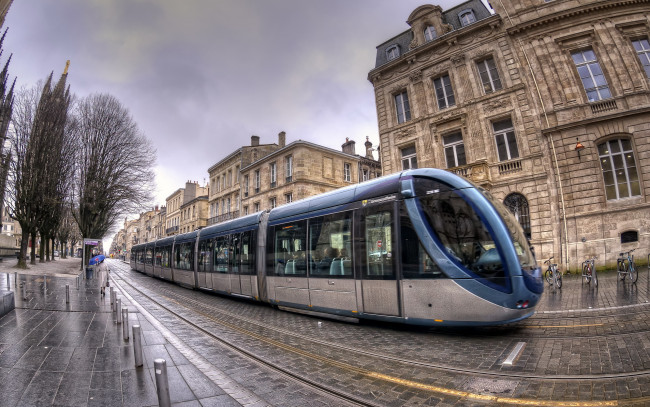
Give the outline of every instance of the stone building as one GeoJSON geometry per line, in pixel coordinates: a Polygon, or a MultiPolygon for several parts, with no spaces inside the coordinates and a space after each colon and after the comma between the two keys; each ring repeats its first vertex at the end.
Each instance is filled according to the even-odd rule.
{"type": "MultiPolygon", "coordinates": [[[[198,203],[194,202],[194,215],[192,213],[193,206],[189,203],[199,197],[208,196],[208,186],[201,187],[196,181],[187,181],[185,187],[177,190],[166,199],[165,236],[172,236],[181,233],[185,233],[193,230],[201,225],[202,228],[207,222],[207,218],[200,219],[192,217],[201,213],[205,213],[205,211],[197,211],[196,204],[198,203]]],[[[202,199],[197,202],[203,202],[202,199]]]]}
{"type": "Polygon", "coordinates": [[[414,10],[407,19],[410,29],[377,46],[376,66],[367,76],[374,86],[383,166],[386,174],[417,166],[444,168],[464,176],[487,189],[514,211],[541,259],[554,256],[563,267],[574,269],[587,257],[598,256],[598,264],[615,264],[619,251],[641,248],[636,254],[645,257],[650,246],[648,213],[650,188],[649,98],[650,74],[647,4],[639,1],[521,0],[494,0],[494,15],[478,0],[470,0],[444,12],[439,6],[425,5],[414,10]]]}
{"type": "Polygon", "coordinates": [[[208,224],[213,224],[240,217],[241,194],[240,175],[242,168],[278,149],[280,145],[284,146],[286,134],[282,131],[278,136],[278,144],[260,144],[260,137],[255,135],[251,136],[251,146],[243,146],[213,165],[208,170],[210,182],[208,205],[209,209],[209,219],[208,224]]]}
{"type": "Polygon", "coordinates": [[[181,214],[180,233],[187,233],[207,226],[208,218],[208,192],[207,194],[208,187],[202,188],[205,193],[192,199],[181,206],[180,210],[181,214]]]}
{"type": "Polygon", "coordinates": [[[285,146],[283,138],[277,150],[241,168],[241,177],[242,215],[273,208],[280,205],[305,198],[373,178],[381,175],[381,164],[372,157],[372,143],[366,142],[366,156],[355,155],[355,141],[347,140],[342,146],[342,152],[305,141],[297,140],[285,146]]]}

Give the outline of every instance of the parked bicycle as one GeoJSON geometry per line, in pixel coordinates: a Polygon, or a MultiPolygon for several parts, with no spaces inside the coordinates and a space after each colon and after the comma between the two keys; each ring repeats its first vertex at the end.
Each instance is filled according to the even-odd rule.
{"type": "Polygon", "coordinates": [[[582,264],[582,276],[585,282],[590,284],[593,280],[594,286],[598,287],[598,282],[597,273],[595,267],[595,261],[596,257],[585,260],[582,264]]]}
{"type": "Polygon", "coordinates": [[[618,276],[622,281],[627,277],[632,283],[636,283],[638,277],[638,273],[634,261],[634,257],[633,253],[635,249],[631,249],[630,251],[619,253],[619,257],[617,260],[617,270],[618,276]]]}
{"type": "Polygon", "coordinates": [[[562,288],[562,274],[555,263],[551,263],[551,260],[555,257],[552,257],[545,261],[544,260],[544,264],[548,264],[548,268],[545,272],[545,279],[550,285],[554,285],[558,288],[562,288]]]}

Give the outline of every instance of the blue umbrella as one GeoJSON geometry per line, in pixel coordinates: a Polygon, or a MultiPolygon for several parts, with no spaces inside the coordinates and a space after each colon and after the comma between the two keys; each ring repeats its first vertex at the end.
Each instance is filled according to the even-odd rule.
{"type": "Polygon", "coordinates": [[[98,264],[104,260],[106,256],[102,255],[98,255],[93,257],[92,257],[89,262],[89,265],[93,265],[98,264]]]}

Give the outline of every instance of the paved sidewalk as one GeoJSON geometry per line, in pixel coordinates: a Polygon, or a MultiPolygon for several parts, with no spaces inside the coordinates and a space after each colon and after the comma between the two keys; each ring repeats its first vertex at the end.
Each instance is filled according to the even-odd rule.
{"type": "Polygon", "coordinates": [[[26,271],[13,268],[14,262],[3,261],[0,267],[0,291],[11,290],[15,295],[15,309],[0,318],[0,406],[153,406],[158,404],[152,360],[159,358],[166,359],[172,405],[193,406],[239,406],[236,402],[184,357],[137,309],[126,296],[119,295],[123,306],[129,309],[129,340],[124,340],[122,325],[117,323],[116,314],[112,312],[109,292],[101,298],[98,279],[84,279],[79,273],[80,259],[57,260],[53,262],[36,264],[26,271]],[[136,368],[133,348],[132,325],[141,325],[144,366],[136,368]],[[15,285],[15,271],[18,271],[18,289],[15,285]],[[20,287],[21,283],[25,285],[25,299],[20,287]],[[66,302],[66,284],[69,291],[69,302],[66,302]]]}

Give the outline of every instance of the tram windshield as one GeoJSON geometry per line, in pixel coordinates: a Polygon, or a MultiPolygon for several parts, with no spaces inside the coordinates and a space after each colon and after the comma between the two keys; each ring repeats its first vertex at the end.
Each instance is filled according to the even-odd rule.
{"type": "MultiPolygon", "coordinates": [[[[446,249],[449,255],[469,271],[478,276],[501,286],[507,286],[506,275],[502,259],[498,252],[494,240],[485,224],[474,209],[455,190],[444,184],[427,179],[417,178],[414,181],[416,192],[424,214],[430,226],[446,249]]],[[[514,217],[506,217],[498,203],[488,194],[482,191],[487,198],[492,202],[506,222],[511,234],[522,267],[531,262],[535,265],[526,240],[518,225],[512,224],[514,217]]]]}

